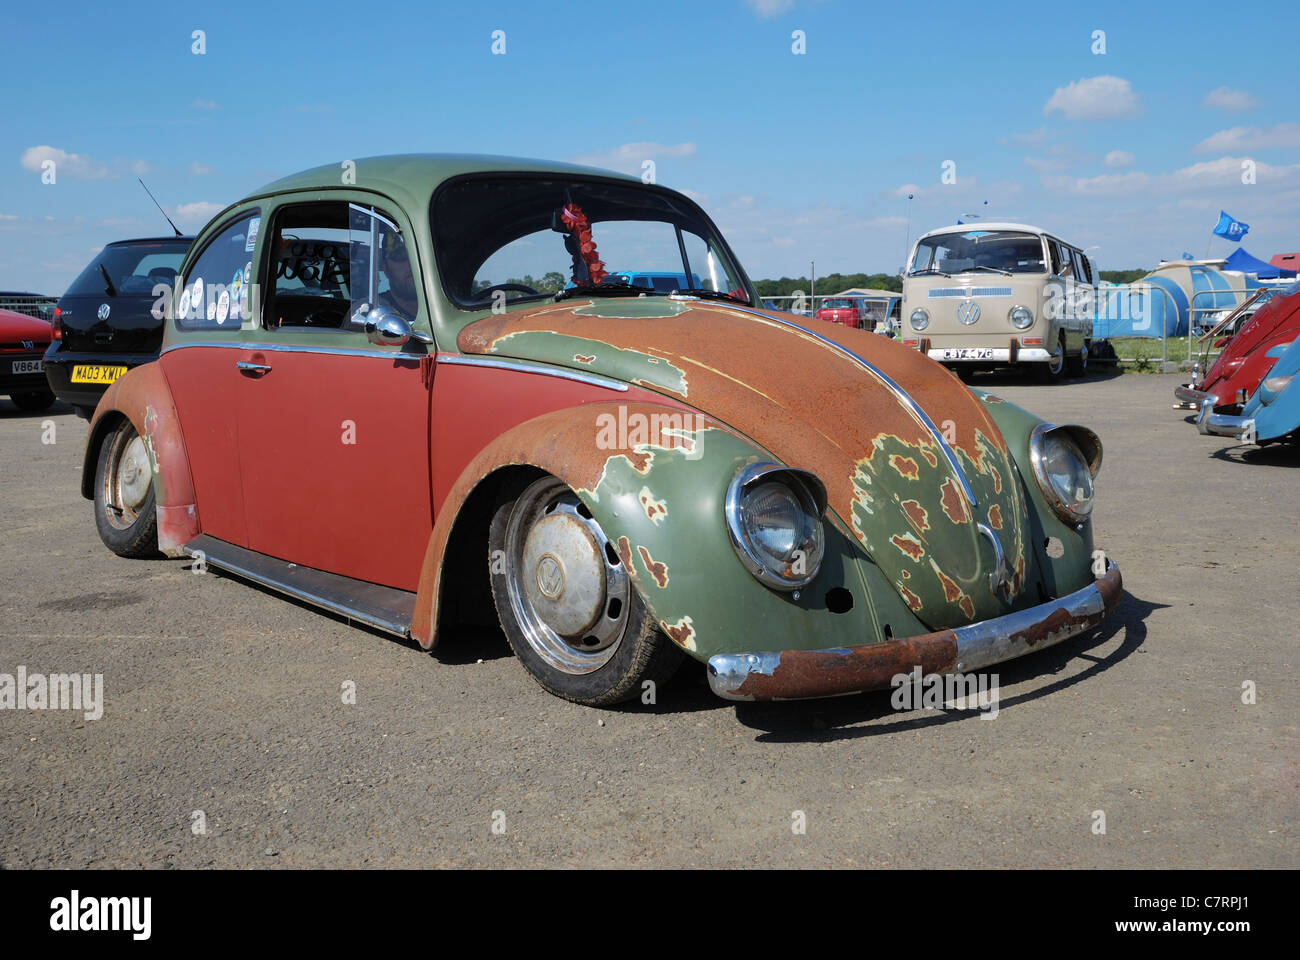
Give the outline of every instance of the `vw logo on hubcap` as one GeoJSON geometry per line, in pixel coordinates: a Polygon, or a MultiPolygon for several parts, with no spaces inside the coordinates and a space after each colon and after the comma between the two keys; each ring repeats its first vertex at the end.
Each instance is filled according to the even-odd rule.
{"type": "Polygon", "coordinates": [[[978,321],[981,311],[979,304],[971,299],[967,299],[959,303],[956,309],[956,315],[959,322],[966,325],[970,325],[978,321]]]}
{"type": "Polygon", "coordinates": [[[564,590],[564,572],[559,560],[553,555],[548,553],[539,560],[536,575],[538,587],[542,594],[551,599],[557,599],[564,590]]]}

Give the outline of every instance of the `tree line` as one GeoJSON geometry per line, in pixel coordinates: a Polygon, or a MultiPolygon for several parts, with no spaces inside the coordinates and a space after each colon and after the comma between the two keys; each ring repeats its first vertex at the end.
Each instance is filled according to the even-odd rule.
{"type": "MultiPolygon", "coordinates": [[[[806,295],[814,292],[820,295],[834,294],[851,288],[879,289],[902,293],[902,279],[896,275],[881,273],[868,274],[862,273],[852,274],[833,273],[816,277],[816,290],[812,291],[808,277],[753,280],[759,294],[763,298],[795,295],[796,291],[806,295]]],[[[1132,283],[1151,271],[1144,269],[1098,271],[1099,279],[1118,284],[1132,283]]]]}

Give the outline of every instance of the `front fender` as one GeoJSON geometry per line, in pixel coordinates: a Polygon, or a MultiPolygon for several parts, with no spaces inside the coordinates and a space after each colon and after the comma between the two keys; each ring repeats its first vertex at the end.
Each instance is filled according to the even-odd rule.
{"type": "Polygon", "coordinates": [[[93,500],[96,468],[101,444],[122,419],[129,420],[146,445],[153,470],[152,482],[157,512],[159,550],[170,556],[184,556],[183,546],[200,533],[199,519],[190,468],[178,417],[161,364],[155,361],[129,370],[109,387],[101,399],[91,419],[83,465],[81,486],[83,496],[93,500]]]}
{"type": "Polygon", "coordinates": [[[458,477],[437,515],[421,575],[411,633],[426,650],[435,645],[447,547],[459,510],[479,484],[503,467],[528,465],[543,470],[567,482],[591,512],[615,546],[645,604],[665,632],[687,653],[702,661],[717,653],[759,649],[809,649],[881,639],[883,622],[899,637],[925,632],[839,522],[826,522],[827,554],[816,580],[797,595],[770,590],[757,582],[737,559],[724,526],[723,505],[728,485],[742,465],[771,456],[711,418],[652,403],[593,403],[545,414],[506,431],[479,453],[458,477]],[[651,432],[656,442],[639,442],[635,431],[621,426],[657,421],[667,429],[651,432]],[[846,610],[841,598],[828,609],[827,593],[839,587],[854,598],[846,610]],[[602,424],[613,429],[617,442],[602,442],[602,424]]]}

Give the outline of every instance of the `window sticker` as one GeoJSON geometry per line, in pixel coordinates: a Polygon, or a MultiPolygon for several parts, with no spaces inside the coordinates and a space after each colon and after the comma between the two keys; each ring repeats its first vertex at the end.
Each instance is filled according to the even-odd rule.
{"type": "Polygon", "coordinates": [[[253,252],[259,232],[261,217],[253,217],[248,224],[247,237],[245,244],[245,252],[253,252]]]}
{"type": "Polygon", "coordinates": [[[230,292],[224,289],[220,292],[215,309],[215,318],[218,325],[223,325],[228,318],[230,313],[231,299],[230,292]]]}

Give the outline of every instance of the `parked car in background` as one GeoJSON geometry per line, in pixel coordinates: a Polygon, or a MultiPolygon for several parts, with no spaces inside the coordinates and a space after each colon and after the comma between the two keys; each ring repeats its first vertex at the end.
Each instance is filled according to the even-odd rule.
{"type": "Polygon", "coordinates": [[[1265,352],[1275,360],[1239,414],[1214,413],[1214,397],[1204,399],[1198,419],[1198,427],[1202,433],[1234,437],[1246,443],[1265,445],[1285,440],[1296,440],[1300,433],[1300,347],[1300,337],[1288,345],[1276,345],[1265,352]]]}
{"type": "Polygon", "coordinates": [[[1236,414],[1254,392],[1276,359],[1268,355],[1272,349],[1289,344],[1300,336],[1300,281],[1277,290],[1249,317],[1226,343],[1222,351],[1204,374],[1176,387],[1174,392],[1181,406],[1202,409],[1209,400],[1212,411],[1236,414]]]}
{"type": "Polygon", "coordinates": [[[224,209],[200,232],[181,269],[182,294],[158,361],[130,370],[108,389],[89,427],[82,483],[103,542],[121,556],[185,555],[432,649],[453,628],[493,610],[522,665],[546,691],[586,705],[613,705],[666,680],[685,656],[705,663],[713,691],[734,700],[816,697],[889,687],[895,673],[972,671],[1082,634],[1114,609],[1122,584],[1112,561],[1095,577],[1091,517],[1102,443],[1086,427],[1048,424],[1000,398],[967,389],[924,356],[877,336],[757,308],[758,295],[712,220],[686,195],[632,177],[564,164],[494,157],[410,155],[356,160],[356,185],[343,186],[332,164],[282,179],[224,209]],[[609,279],[603,260],[645,263],[679,256],[703,284],[693,294],[668,296],[609,279]],[[562,273],[573,286],[542,292],[515,279],[562,273]],[[228,298],[228,280],[240,274],[261,298],[228,298]]]}
{"type": "Polygon", "coordinates": [[[614,271],[608,274],[609,280],[624,282],[636,288],[661,294],[670,294],[676,291],[683,291],[702,286],[699,276],[694,274],[689,282],[685,274],[680,272],[639,270],[637,271],[614,271]]]}
{"type": "Polygon", "coordinates": [[[43,355],[53,336],[51,325],[46,321],[26,314],[0,308],[0,396],[6,395],[23,411],[43,411],[54,403],[55,398],[49,387],[44,374],[43,355]]]}
{"type": "Polygon", "coordinates": [[[1086,372],[1096,306],[1097,277],[1088,257],[1079,249],[1032,225],[994,222],[949,226],[922,235],[913,247],[903,285],[904,344],[920,350],[944,364],[964,367],[1028,364],[1047,381],[1059,380],[1065,371],[1078,376],[1086,372]]]}
{"type": "Polygon", "coordinates": [[[838,297],[824,299],[815,314],[816,319],[838,324],[857,329],[862,328],[862,314],[859,308],[860,302],[856,298],[838,297]]]}
{"type": "Polygon", "coordinates": [[[110,383],[130,369],[157,359],[162,337],[163,317],[161,290],[167,288],[166,301],[170,300],[179,267],[192,237],[167,237],[127,240],[111,243],[95,256],[58,301],[53,318],[54,339],[45,355],[45,370],[50,388],[59,399],[72,405],[79,416],[89,417],[110,383]]]}
{"type": "Polygon", "coordinates": [[[57,298],[28,292],[10,291],[0,291],[0,309],[24,314],[48,321],[52,320],[57,298]]]}

